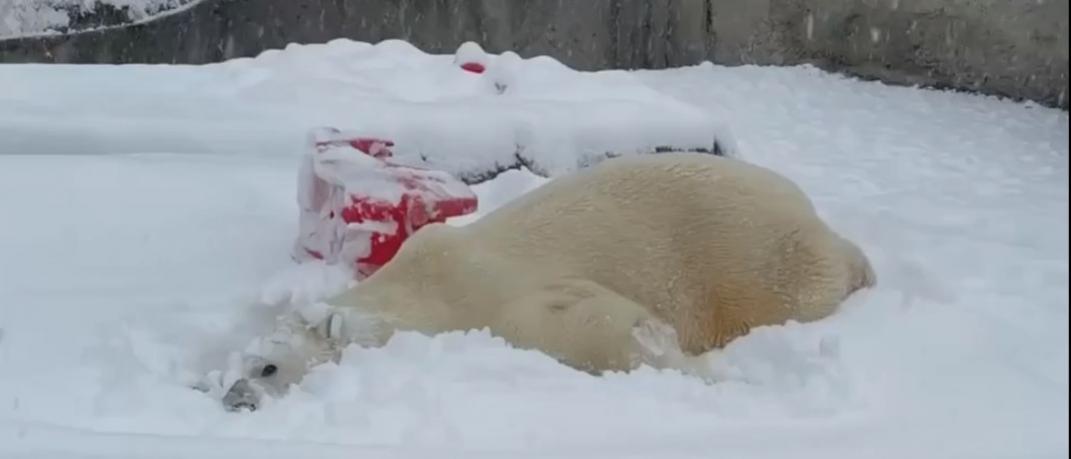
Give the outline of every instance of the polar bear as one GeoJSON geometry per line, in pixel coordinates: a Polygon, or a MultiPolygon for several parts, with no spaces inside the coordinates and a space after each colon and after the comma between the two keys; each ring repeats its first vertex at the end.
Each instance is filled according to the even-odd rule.
{"type": "Polygon", "coordinates": [[[393,260],[356,286],[325,301],[319,313],[284,320],[282,337],[250,361],[224,399],[228,408],[254,407],[264,392],[281,393],[289,384],[298,382],[310,366],[330,359],[345,345],[379,346],[399,329],[432,334],[448,331],[486,328],[515,347],[541,351],[572,367],[597,374],[607,371],[627,371],[643,364],[659,367],[684,367],[688,358],[722,346],[757,326],[818,320],[831,314],[850,294],[877,282],[868,258],[856,245],[837,234],[819,218],[809,198],[792,181],[767,169],[736,159],[696,153],[668,153],[616,158],[551,181],[466,226],[428,225],[405,242],[393,260]]]}

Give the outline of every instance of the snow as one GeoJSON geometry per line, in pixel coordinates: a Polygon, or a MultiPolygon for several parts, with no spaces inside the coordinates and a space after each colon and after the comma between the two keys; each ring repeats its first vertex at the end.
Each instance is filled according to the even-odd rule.
{"type": "MultiPolygon", "coordinates": [[[[426,56],[399,42],[370,45],[336,41],[213,66],[0,66],[0,351],[0,457],[54,458],[535,457],[694,457],[895,458],[1066,457],[1068,444],[1068,114],[1060,111],[987,97],[896,87],[844,78],[806,67],[783,68],[699,66],[665,71],[574,73],[547,59],[510,60],[513,81],[501,96],[491,87],[495,64],[481,77],[447,71],[451,56],[426,56]],[[831,225],[863,246],[874,262],[880,282],[824,321],[760,328],[707,357],[723,380],[711,386],[675,373],[644,370],[598,378],[571,370],[536,352],[516,350],[481,331],[435,336],[400,334],[383,349],[348,348],[340,364],[320,366],[293,392],[253,413],[226,413],[215,399],[186,387],[206,371],[226,367],[228,357],[271,326],[272,313],[346,287],[347,272],[318,264],[293,265],[288,254],[297,229],[295,181],[307,127],[368,128],[412,149],[447,161],[460,154],[470,169],[499,159],[517,145],[560,170],[594,146],[631,145],[689,135],[709,120],[729,120],[740,157],[791,176],[809,193],[831,225]]],[[[475,187],[484,213],[546,182],[525,170],[511,170],[475,187]]]]}
{"type": "Polygon", "coordinates": [[[664,96],[623,70],[581,74],[551,59],[539,57],[519,62],[507,55],[502,66],[511,68],[512,74],[493,64],[484,76],[458,70],[451,55],[429,56],[406,42],[391,40],[374,45],[338,39],[327,44],[296,46],[205,67],[132,65],[119,72],[108,66],[81,68],[76,72],[39,72],[33,65],[0,74],[14,116],[0,114],[0,151],[30,150],[45,154],[123,154],[166,150],[226,155],[293,156],[304,152],[307,131],[314,126],[333,126],[395,141],[395,160],[403,164],[422,165],[454,172],[470,182],[483,181],[495,170],[529,164],[543,175],[558,173],[600,160],[609,152],[632,155],[666,146],[682,149],[712,149],[715,141],[732,152],[734,142],[724,121],[690,104],[664,96]],[[78,100],[58,112],[37,109],[41,98],[78,100]],[[508,84],[507,92],[498,95],[495,82],[508,84]]]}
{"type": "MultiPolygon", "coordinates": [[[[201,0],[4,0],[0,5],[0,39],[6,38],[59,33],[71,27],[72,14],[86,13],[91,14],[98,13],[98,9],[104,6],[112,7],[123,11],[129,23],[139,23],[188,8],[201,0]]],[[[93,30],[85,28],[78,31],[93,30]]]]}

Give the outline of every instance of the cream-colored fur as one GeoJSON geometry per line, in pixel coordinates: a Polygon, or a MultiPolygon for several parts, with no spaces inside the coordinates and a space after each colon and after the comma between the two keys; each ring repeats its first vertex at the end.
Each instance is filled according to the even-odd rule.
{"type": "Polygon", "coordinates": [[[344,319],[333,331],[345,342],[384,343],[395,330],[411,330],[432,334],[446,331],[487,328],[515,346],[543,351],[568,365],[591,372],[630,369],[641,363],[663,366],[679,365],[679,351],[692,356],[722,346],[756,326],[822,319],[830,314],[851,292],[875,284],[875,276],[865,255],[851,242],[837,235],[817,216],[811,202],[795,184],[772,171],[738,160],[701,154],[673,153],[618,158],[552,181],[467,226],[430,225],[415,233],[390,263],[352,289],[327,301],[344,319]]]}

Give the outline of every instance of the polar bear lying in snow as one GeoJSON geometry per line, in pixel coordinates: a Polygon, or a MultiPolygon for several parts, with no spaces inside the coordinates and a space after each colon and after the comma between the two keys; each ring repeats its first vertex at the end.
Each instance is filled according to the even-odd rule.
{"type": "Polygon", "coordinates": [[[811,202],[795,184],[772,171],[734,159],[694,153],[669,153],[618,158],[554,180],[464,227],[433,224],[414,234],[391,262],[355,287],[326,301],[320,314],[291,317],[281,322],[279,337],[256,358],[249,359],[240,378],[222,400],[229,409],[254,408],[264,393],[279,394],[302,378],[308,368],[335,357],[341,348],[353,342],[365,346],[383,345],[397,329],[433,334],[448,331],[486,328],[515,347],[539,350],[574,368],[594,373],[612,370],[626,371],[641,365],[686,369],[689,358],[721,346],[757,326],[812,321],[829,316],[852,292],[875,284],[876,277],[865,254],[854,244],[835,233],[817,215],[811,202]]]}

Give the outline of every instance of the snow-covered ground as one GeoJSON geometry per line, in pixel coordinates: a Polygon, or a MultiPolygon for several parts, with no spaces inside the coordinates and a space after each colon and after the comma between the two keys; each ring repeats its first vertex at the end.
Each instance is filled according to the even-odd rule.
{"type": "MultiPolygon", "coordinates": [[[[497,96],[484,80],[448,70],[450,56],[428,57],[393,41],[377,47],[337,41],[214,66],[0,66],[0,458],[627,457],[961,458],[1066,457],[1068,448],[1068,114],[1060,111],[978,96],[892,87],[834,76],[814,69],[702,66],[655,72],[577,74],[544,59],[513,63],[507,93],[497,96]],[[493,162],[517,147],[568,170],[570,158],[608,146],[627,148],[677,137],[701,143],[709,120],[728,120],[741,158],[774,168],[799,182],[837,229],[861,244],[873,260],[881,282],[826,321],[761,328],[708,357],[724,379],[716,384],[649,370],[595,377],[573,371],[536,352],[514,350],[482,332],[399,336],[381,350],[349,349],[340,364],[320,367],[295,392],[252,413],[228,413],[213,399],[186,386],[266,327],[267,313],[292,299],[312,298],[344,285],[345,272],[317,265],[294,266],[288,257],[296,230],[295,177],[305,129],[326,123],[399,138],[410,154],[493,162]]],[[[544,182],[526,171],[510,171],[477,187],[484,212],[544,182]]]]}

